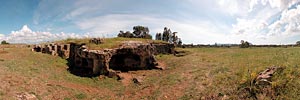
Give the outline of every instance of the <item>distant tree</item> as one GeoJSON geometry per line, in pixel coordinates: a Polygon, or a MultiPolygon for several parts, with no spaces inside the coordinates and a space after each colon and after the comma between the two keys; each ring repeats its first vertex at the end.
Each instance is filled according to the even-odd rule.
{"type": "Polygon", "coordinates": [[[117,36],[120,37],[124,37],[124,31],[121,30],[117,36]]]}
{"type": "Polygon", "coordinates": [[[156,36],[155,40],[162,40],[162,36],[161,33],[157,33],[156,36]]]}
{"type": "Polygon", "coordinates": [[[168,37],[170,37],[172,33],[171,30],[166,27],[165,26],[163,33],[163,35],[162,40],[168,42],[170,42],[170,38],[168,37]]]}
{"type": "Polygon", "coordinates": [[[152,37],[149,33],[149,31],[148,27],[140,26],[134,26],[133,28],[134,32],[132,33],[129,31],[123,32],[125,31],[120,31],[120,34],[119,32],[118,37],[134,38],[141,38],[152,39],[152,37]]]}
{"type": "Polygon", "coordinates": [[[162,33],[157,33],[156,36],[156,40],[161,40],[167,42],[172,43],[176,45],[181,45],[182,43],[181,39],[177,36],[177,33],[179,32],[172,32],[169,28],[165,27],[163,33],[161,34],[162,33]]]}
{"type": "Polygon", "coordinates": [[[177,32],[173,32],[171,37],[170,40],[172,43],[177,44],[178,44],[178,38],[177,34],[176,36],[177,32]]]}
{"type": "Polygon", "coordinates": [[[181,46],[182,44],[181,38],[178,38],[178,45],[181,46]]]}
{"type": "Polygon", "coordinates": [[[125,31],[120,31],[120,34],[119,32],[118,37],[124,37],[129,38],[133,38],[133,34],[129,31],[123,32],[125,31]]]}
{"type": "Polygon", "coordinates": [[[0,43],[3,44],[10,44],[6,41],[4,40],[0,43]]]}
{"type": "Polygon", "coordinates": [[[130,32],[130,31],[126,31],[124,34],[124,37],[131,38],[135,36],[130,32]]]}
{"type": "Polygon", "coordinates": [[[140,26],[134,26],[133,29],[134,30],[133,33],[134,34],[136,38],[144,38],[147,36],[145,35],[150,35],[149,32],[149,31],[148,27],[140,26]]]}
{"type": "Polygon", "coordinates": [[[297,40],[296,45],[300,46],[300,41],[298,41],[297,40]]]}
{"type": "Polygon", "coordinates": [[[252,43],[250,43],[247,41],[241,40],[240,48],[249,48],[251,44],[252,43]]]}

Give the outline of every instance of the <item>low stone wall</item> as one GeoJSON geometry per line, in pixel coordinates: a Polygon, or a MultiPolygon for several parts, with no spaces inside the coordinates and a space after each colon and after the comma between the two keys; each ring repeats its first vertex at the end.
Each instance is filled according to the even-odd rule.
{"type": "Polygon", "coordinates": [[[54,56],[59,56],[63,58],[67,58],[69,57],[70,45],[71,44],[57,44],[51,43],[53,44],[38,45],[34,45],[33,49],[31,50],[33,51],[40,52],[53,55],[54,56]]]}
{"type": "Polygon", "coordinates": [[[175,45],[174,44],[164,43],[165,44],[159,43],[161,44],[152,44],[155,48],[155,52],[154,53],[155,55],[160,54],[173,54],[175,52],[174,47],[175,49],[175,45]]]}

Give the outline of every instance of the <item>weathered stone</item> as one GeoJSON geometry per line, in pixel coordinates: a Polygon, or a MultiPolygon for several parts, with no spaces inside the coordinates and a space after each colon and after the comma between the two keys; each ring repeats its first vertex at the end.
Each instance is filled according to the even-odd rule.
{"type": "Polygon", "coordinates": [[[21,93],[17,93],[16,98],[17,96],[17,100],[38,100],[38,98],[33,94],[27,92],[23,92],[21,93]]]}
{"type": "Polygon", "coordinates": [[[41,46],[37,45],[34,45],[32,51],[39,52],[43,51],[42,50],[41,46]]]}
{"type": "MultiPolygon", "coordinates": [[[[98,50],[91,50],[84,44],[78,44],[74,43],[66,44],[53,44],[46,46],[42,48],[43,53],[47,53],[51,54],[55,56],[59,56],[64,58],[68,58],[69,64],[70,69],[82,68],[86,68],[91,70],[91,72],[87,72],[96,75],[104,75],[113,76],[116,71],[124,72],[136,70],[142,70],[158,68],[158,64],[156,61],[154,54],[158,54],[162,53],[165,54],[169,54],[174,52],[174,44],[163,43],[159,44],[155,43],[145,43],[138,41],[125,41],[117,48],[98,50]]],[[[38,51],[39,47],[35,47],[33,51],[38,51]]]]}
{"type": "Polygon", "coordinates": [[[175,49],[175,45],[173,44],[166,43],[163,43],[159,44],[151,44],[155,47],[154,51],[155,49],[154,54],[158,55],[156,54],[173,54],[175,52],[174,47],[175,49]]]}
{"type": "Polygon", "coordinates": [[[261,85],[270,85],[272,81],[271,80],[271,79],[273,75],[276,71],[276,70],[279,68],[274,66],[269,68],[268,68],[262,72],[260,73],[259,74],[256,78],[256,84],[261,85]]]}
{"type": "Polygon", "coordinates": [[[133,83],[137,84],[141,84],[142,83],[142,79],[140,78],[134,78],[132,79],[133,83]]]}
{"type": "Polygon", "coordinates": [[[99,38],[93,38],[89,40],[89,43],[93,43],[99,45],[97,44],[101,44],[105,41],[103,39],[99,38]]]}
{"type": "Polygon", "coordinates": [[[67,58],[69,57],[70,45],[71,44],[51,44],[47,45],[42,45],[44,46],[38,45],[34,45],[33,49],[32,50],[32,51],[46,53],[46,54],[50,54],[54,56],[59,56],[63,58],[67,58]]]}

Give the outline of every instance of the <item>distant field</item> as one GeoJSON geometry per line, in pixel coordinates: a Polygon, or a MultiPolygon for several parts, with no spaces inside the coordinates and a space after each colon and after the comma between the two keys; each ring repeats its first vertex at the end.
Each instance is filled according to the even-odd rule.
{"type": "MultiPolygon", "coordinates": [[[[64,100],[85,99],[89,100],[94,99],[106,100],[109,99],[119,99],[150,100],[154,99],[167,100],[180,99],[184,100],[189,99],[237,99],[239,96],[238,88],[258,73],[270,66],[285,66],[283,72],[275,74],[273,79],[272,86],[278,92],[275,99],[295,99],[299,98],[300,88],[300,48],[247,48],[243,49],[239,48],[191,48],[185,49],[177,48],[178,50],[187,52],[181,57],[176,57],[172,55],[157,55],[156,58],[168,68],[165,70],[147,70],[127,73],[134,77],[141,77],[142,81],[140,85],[131,82],[125,84],[113,78],[93,77],[94,78],[81,77],[70,74],[67,69],[68,68],[66,60],[46,54],[31,52],[29,48],[6,47],[0,46],[0,99],[14,99],[18,93],[26,92],[35,95],[40,99],[60,99],[64,100]]],[[[263,95],[265,94],[257,94],[258,99],[269,99],[271,98],[263,95]]]]}

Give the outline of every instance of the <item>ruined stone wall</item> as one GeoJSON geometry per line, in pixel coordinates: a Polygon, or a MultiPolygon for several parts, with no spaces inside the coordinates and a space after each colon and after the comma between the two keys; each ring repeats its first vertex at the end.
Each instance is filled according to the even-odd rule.
{"type": "Polygon", "coordinates": [[[44,45],[34,45],[34,46],[32,50],[32,51],[46,53],[46,54],[50,54],[54,56],[59,56],[63,58],[67,58],[69,57],[70,49],[70,44],[46,44],[44,45]]]}
{"type": "Polygon", "coordinates": [[[137,41],[128,41],[123,43],[120,47],[112,49],[91,50],[84,44],[78,44],[74,43],[66,44],[54,44],[42,45],[34,46],[33,51],[40,52],[62,57],[67,58],[70,69],[78,69],[82,68],[89,69],[89,73],[88,71],[87,74],[97,75],[101,74],[102,75],[109,75],[112,73],[128,71],[137,70],[151,69],[155,68],[158,64],[154,56],[156,54],[170,54],[174,52],[174,44],[160,44],[148,43],[144,43],[137,41]]]}
{"type": "Polygon", "coordinates": [[[157,63],[154,57],[154,53],[155,47],[149,44],[131,43],[122,45],[121,47],[115,49],[95,50],[90,50],[83,44],[73,44],[73,42],[70,46],[70,56],[69,58],[71,66],[76,68],[77,67],[82,67],[91,69],[93,75],[94,74],[103,74],[105,75],[111,73],[109,72],[122,71],[139,70],[146,69],[150,69],[154,68],[157,64],[157,63]]]}
{"type": "Polygon", "coordinates": [[[174,52],[175,45],[173,44],[165,43],[163,44],[152,44],[155,48],[155,52],[154,53],[155,55],[160,54],[173,54],[174,52]]]}
{"type": "Polygon", "coordinates": [[[111,56],[112,50],[88,50],[86,46],[83,44],[79,44],[71,43],[70,46],[70,52],[69,59],[70,67],[75,68],[82,67],[91,69],[92,73],[90,74],[107,74],[108,72],[108,67],[109,65],[107,63],[111,56]]]}

